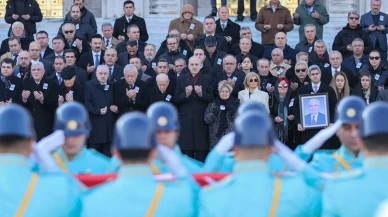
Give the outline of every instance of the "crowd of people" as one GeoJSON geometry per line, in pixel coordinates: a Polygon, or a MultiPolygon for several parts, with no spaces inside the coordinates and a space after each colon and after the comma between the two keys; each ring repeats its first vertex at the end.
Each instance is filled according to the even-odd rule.
{"type": "MultiPolygon", "coordinates": [[[[378,207],[388,196],[385,186],[388,130],[386,125],[388,106],[384,101],[388,101],[388,72],[387,51],[388,15],[380,11],[382,0],[371,0],[370,11],[363,15],[356,11],[348,12],[346,26],[336,34],[330,54],[323,38],[323,26],[329,22],[329,16],[324,5],[317,0],[303,0],[293,14],[277,0],[272,0],[257,12],[251,14],[256,30],[231,21],[228,8],[223,6],[201,21],[194,18],[194,7],[189,4],[183,5],[181,17],[171,20],[166,38],[156,51],[156,46],[146,41],[154,36],[147,34],[146,20],[134,14],[136,4],[130,0],[123,1],[123,16],[115,20],[114,24],[104,23],[98,28],[94,15],[84,5],[84,0],[75,0],[58,31],[58,35],[51,39],[46,31],[36,29],[36,22],[40,22],[43,18],[36,0],[8,0],[4,21],[11,24],[8,38],[2,41],[0,51],[0,176],[0,193],[3,185],[15,189],[10,199],[0,205],[7,215],[23,216],[25,212],[33,216],[120,216],[126,213],[136,216],[249,216],[261,212],[265,216],[372,216],[378,207]],[[103,174],[119,173],[116,180],[86,193],[68,174],[103,174]],[[233,173],[218,184],[213,180],[206,179],[212,186],[202,190],[189,174],[202,173],[233,173]],[[288,45],[287,33],[294,29],[294,25],[299,25],[299,43],[293,48],[288,45]],[[254,41],[252,30],[261,33],[261,43],[254,41]],[[52,202],[50,198],[55,198],[62,203],[52,202]],[[360,204],[353,205],[348,201],[355,201],[360,204]],[[45,208],[44,203],[54,205],[45,208]]],[[[241,10],[237,22],[244,20],[241,10]]]]}

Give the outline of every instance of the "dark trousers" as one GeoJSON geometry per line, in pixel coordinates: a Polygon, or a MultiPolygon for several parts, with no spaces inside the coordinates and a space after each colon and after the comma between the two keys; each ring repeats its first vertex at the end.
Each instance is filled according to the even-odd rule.
{"type": "MultiPolygon", "coordinates": [[[[244,18],[243,14],[245,10],[244,1],[246,0],[238,0],[238,5],[237,14],[238,14],[237,18],[244,18]]],[[[250,0],[250,17],[255,19],[257,18],[256,1],[257,0],[250,0]]]]}
{"type": "MultiPolygon", "coordinates": [[[[217,13],[217,4],[216,6],[217,0],[211,0],[212,13],[217,13]]],[[[221,6],[226,6],[226,2],[228,1],[225,0],[221,0],[221,6]]]]}
{"type": "Polygon", "coordinates": [[[199,151],[189,150],[182,150],[182,154],[187,155],[187,156],[192,158],[201,162],[204,162],[208,153],[208,151],[202,151],[204,150],[199,151]]]}
{"type": "Polygon", "coordinates": [[[88,144],[88,148],[93,149],[109,157],[111,157],[112,153],[111,155],[111,144],[109,143],[99,143],[95,144],[88,144]]]}

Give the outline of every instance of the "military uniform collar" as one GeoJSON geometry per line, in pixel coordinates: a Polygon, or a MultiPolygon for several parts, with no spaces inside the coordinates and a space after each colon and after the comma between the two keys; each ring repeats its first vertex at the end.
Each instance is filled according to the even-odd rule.
{"type": "Polygon", "coordinates": [[[237,162],[236,164],[233,172],[236,173],[242,172],[257,171],[268,171],[268,163],[264,161],[260,160],[250,160],[252,161],[247,161],[237,162]]]}
{"type": "MultiPolygon", "coordinates": [[[[64,162],[69,162],[69,160],[67,156],[67,155],[63,149],[64,148],[59,148],[57,151],[57,153],[64,162]]],[[[76,155],[73,159],[74,161],[77,157],[78,158],[82,156],[86,153],[86,149],[84,146],[76,155]]]]}
{"type": "Polygon", "coordinates": [[[152,177],[153,175],[153,173],[150,167],[146,164],[139,164],[135,165],[123,165],[118,172],[119,176],[131,177],[142,176],[148,176],[152,177]]]}
{"type": "Polygon", "coordinates": [[[337,152],[345,161],[349,162],[362,160],[363,158],[363,154],[360,152],[357,158],[345,145],[341,145],[341,146],[337,151],[337,152]]]}
{"type": "Polygon", "coordinates": [[[374,156],[376,157],[371,157],[365,158],[364,163],[364,168],[388,168],[388,156],[374,156]]]}
{"type": "Polygon", "coordinates": [[[32,165],[31,164],[27,158],[21,155],[17,154],[0,154],[0,167],[5,166],[14,165],[30,169],[32,165]]]}

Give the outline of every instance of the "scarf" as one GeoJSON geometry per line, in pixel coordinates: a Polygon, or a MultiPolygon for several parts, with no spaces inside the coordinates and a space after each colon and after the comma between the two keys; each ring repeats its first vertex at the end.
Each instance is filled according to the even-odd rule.
{"type": "MultiPolygon", "coordinates": [[[[220,110],[219,117],[218,129],[217,132],[216,136],[219,138],[220,138],[224,135],[226,130],[228,129],[227,116],[227,109],[223,110],[220,110]]],[[[230,98],[226,100],[223,100],[218,96],[215,101],[216,106],[219,107],[222,105],[226,107],[229,102],[229,100],[230,98]]]]}
{"type": "Polygon", "coordinates": [[[11,83],[8,78],[4,77],[6,76],[1,76],[1,80],[4,84],[6,89],[8,90],[10,88],[11,84],[11,83]]]}
{"type": "Polygon", "coordinates": [[[273,96],[277,99],[279,103],[278,105],[277,116],[281,117],[283,120],[283,122],[275,124],[275,132],[279,140],[283,142],[283,143],[287,142],[288,138],[288,130],[289,126],[288,119],[288,107],[290,103],[290,89],[292,88],[289,88],[287,93],[286,94],[284,98],[280,97],[277,89],[276,87],[273,96]]]}

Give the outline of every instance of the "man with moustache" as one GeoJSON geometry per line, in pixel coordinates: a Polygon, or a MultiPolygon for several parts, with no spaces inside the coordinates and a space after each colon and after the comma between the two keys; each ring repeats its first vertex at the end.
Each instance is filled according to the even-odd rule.
{"type": "Polygon", "coordinates": [[[156,54],[156,50],[155,45],[151,44],[147,44],[145,47],[144,52],[145,61],[142,66],[141,68],[144,73],[152,77],[156,75],[156,65],[157,61],[156,54]]]}
{"type": "MultiPolygon", "coordinates": [[[[107,48],[109,49],[105,50],[104,57],[105,65],[108,66],[110,75],[109,76],[109,81],[112,83],[116,83],[114,82],[118,81],[124,77],[123,72],[123,67],[117,64],[116,63],[118,58],[117,56],[117,52],[116,50],[112,48],[107,48]]],[[[95,73],[94,76],[95,78],[95,73]]]]}

